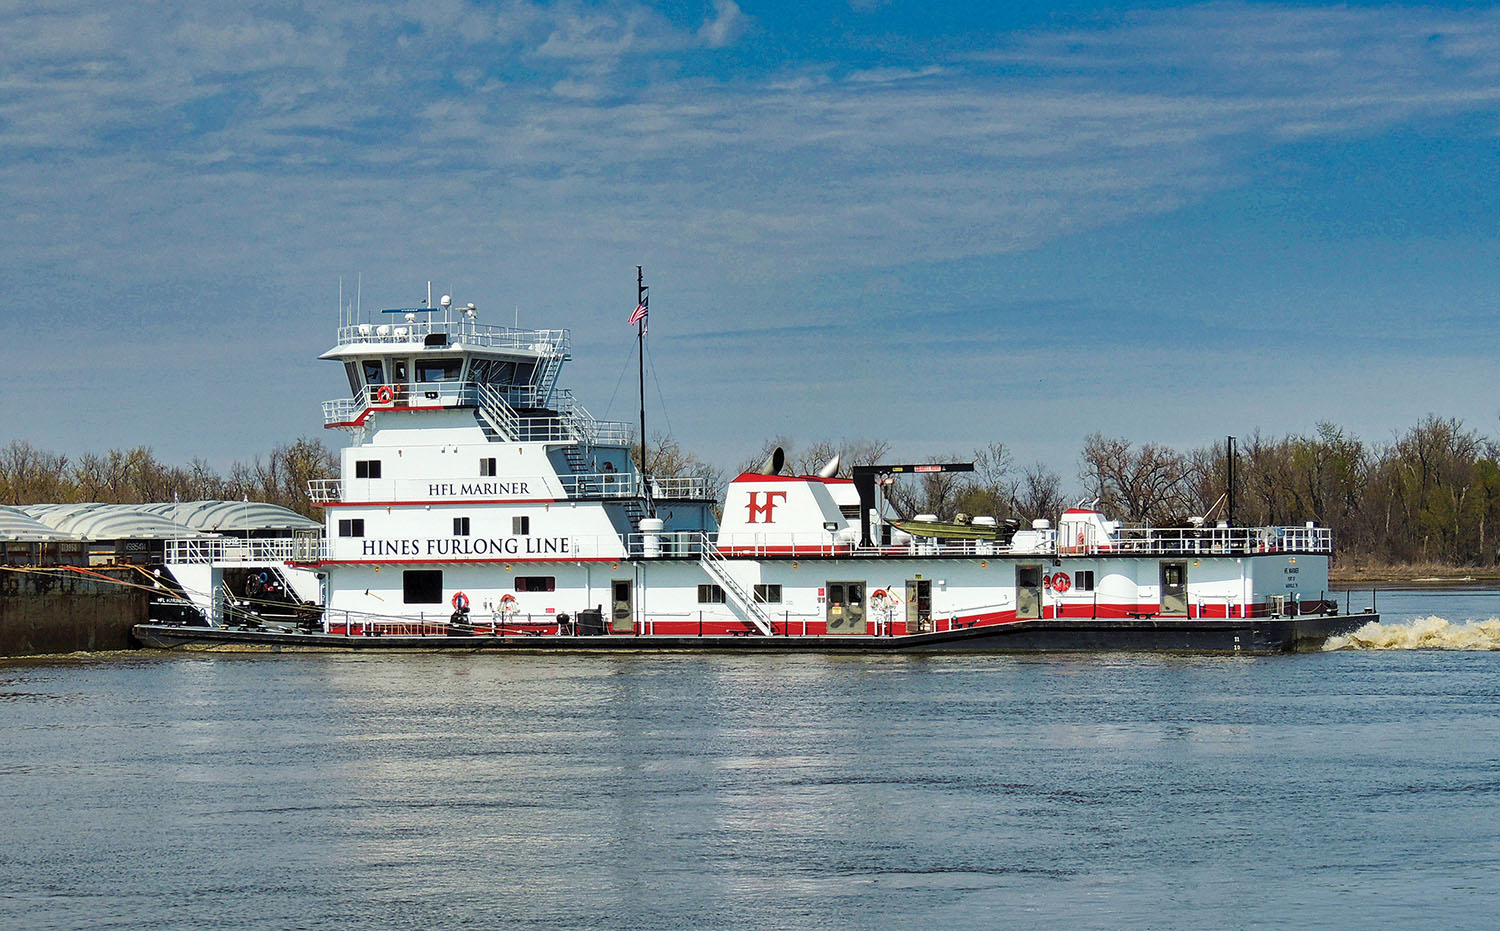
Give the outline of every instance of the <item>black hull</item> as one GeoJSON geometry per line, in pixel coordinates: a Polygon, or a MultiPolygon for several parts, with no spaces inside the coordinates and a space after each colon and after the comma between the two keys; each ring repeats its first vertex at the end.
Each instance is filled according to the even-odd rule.
{"type": "Polygon", "coordinates": [[[1380,617],[1374,613],[1348,615],[1314,615],[1280,618],[1220,619],[1153,618],[1137,619],[1049,619],[891,637],[853,636],[578,636],[361,636],[144,624],[135,626],[132,633],[143,646],[164,649],[277,652],[290,651],[331,651],[480,652],[485,651],[588,652],[733,651],[740,652],[1009,652],[1022,653],[1116,651],[1220,653],[1277,653],[1319,649],[1329,637],[1346,634],[1380,617]]]}

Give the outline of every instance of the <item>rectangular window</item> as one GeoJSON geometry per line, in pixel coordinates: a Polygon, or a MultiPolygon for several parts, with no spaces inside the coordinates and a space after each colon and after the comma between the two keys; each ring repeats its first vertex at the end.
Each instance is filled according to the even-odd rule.
{"type": "Polygon", "coordinates": [[[364,519],[340,519],[338,522],[338,535],[341,537],[363,537],[365,534],[364,519]]]}
{"type": "Polygon", "coordinates": [[[517,576],[515,580],[515,590],[519,592],[555,592],[555,576],[517,576]]]}
{"type": "Polygon", "coordinates": [[[1075,573],[1075,582],[1074,587],[1076,591],[1083,592],[1090,592],[1094,590],[1095,586],[1095,574],[1094,570],[1081,570],[1075,573]]]}
{"type": "Polygon", "coordinates": [[[725,596],[722,588],[716,584],[700,584],[698,587],[698,603],[703,604],[721,604],[725,603],[725,596]]]}
{"type": "Polygon", "coordinates": [[[455,517],[453,520],[453,534],[456,536],[470,536],[470,517],[455,517]]]}
{"type": "Polygon", "coordinates": [[[461,360],[457,358],[420,358],[417,362],[416,368],[417,382],[431,382],[454,381],[459,379],[461,368],[461,360]]]}
{"type": "Polygon", "coordinates": [[[385,381],[381,361],[377,359],[366,359],[361,362],[362,370],[365,383],[372,386],[383,385],[385,381]]]}
{"type": "Polygon", "coordinates": [[[515,516],[513,519],[513,535],[529,535],[529,516],[515,516]]]}
{"type": "Polygon", "coordinates": [[[443,570],[408,570],[403,572],[403,596],[405,604],[443,604],[443,570]]]}
{"type": "Polygon", "coordinates": [[[496,475],[496,458],[492,457],[487,457],[479,459],[479,475],[483,477],[491,477],[496,475]]]}
{"type": "Polygon", "coordinates": [[[754,588],[754,600],[758,603],[769,603],[778,604],[782,602],[782,586],[778,584],[756,584],[754,588]]]}
{"type": "Polygon", "coordinates": [[[381,460],[357,460],[355,463],[355,478],[360,479],[376,479],[380,478],[382,473],[381,460]]]}

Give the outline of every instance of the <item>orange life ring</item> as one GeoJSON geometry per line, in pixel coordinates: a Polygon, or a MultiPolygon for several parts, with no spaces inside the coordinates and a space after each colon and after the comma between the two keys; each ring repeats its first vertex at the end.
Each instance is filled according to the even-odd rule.
{"type": "Polygon", "coordinates": [[[1077,535],[1077,545],[1083,545],[1085,540],[1085,536],[1084,531],[1080,530],[1077,535]]]}
{"type": "Polygon", "coordinates": [[[451,600],[452,607],[458,611],[462,611],[468,608],[469,604],[469,600],[467,596],[464,592],[460,591],[454,594],[451,600]]]}
{"type": "Polygon", "coordinates": [[[389,385],[383,385],[377,390],[376,397],[378,402],[384,404],[391,403],[394,399],[394,393],[392,389],[389,385]]]}
{"type": "Polygon", "coordinates": [[[502,615],[509,616],[517,612],[518,608],[517,600],[514,595],[507,593],[500,598],[499,609],[502,615]]]}
{"type": "Polygon", "coordinates": [[[1057,572],[1052,578],[1052,586],[1054,590],[1060,593],[1068,591],[1071,586],[1071,581],[1069,575],[1064,572],[1057,572]]]}

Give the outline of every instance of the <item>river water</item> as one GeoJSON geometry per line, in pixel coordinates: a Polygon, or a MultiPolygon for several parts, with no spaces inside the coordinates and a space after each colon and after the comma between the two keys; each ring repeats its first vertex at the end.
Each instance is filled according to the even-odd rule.
{"type": "MultiPolygon", "coordinates": [[[[0,928],[54,928],[633,928],[1350,927],[1378,924],[1489,927],[1500,910],[1500,654],[1481,650],[1351,649],[1278,657],[1089,655],[896,657],[701,655],[579,656],[180,655],[143,653],[0,664],[0,928]]],[[[1459,627],[1500,615],[1500,591],[1380,592],[1387,628],[1438,617],[1459,627]]]]}

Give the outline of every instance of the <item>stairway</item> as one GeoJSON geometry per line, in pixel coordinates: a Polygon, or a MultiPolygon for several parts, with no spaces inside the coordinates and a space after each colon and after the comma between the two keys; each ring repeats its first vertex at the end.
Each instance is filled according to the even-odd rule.
{"type": "Polygon", "coordinates": [[[734,601],[744,612],[751,623],[764,635],[770,636],[774,634],[771,620],[759,604],[754,599],[732,576],[728,571],[727,562],[718,552],[715,546],[704,536],[702,544],[702,555],[700,563],[709,576],[719,584],[728,598],[734,601]]]}

